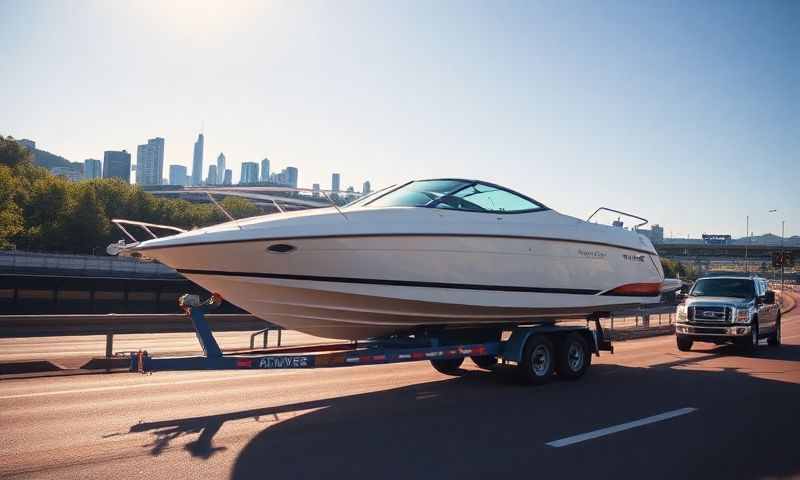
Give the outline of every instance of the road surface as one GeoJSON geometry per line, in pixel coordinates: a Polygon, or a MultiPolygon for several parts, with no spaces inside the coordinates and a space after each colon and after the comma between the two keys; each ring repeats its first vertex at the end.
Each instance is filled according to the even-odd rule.
{"type": "Polygon", "coordinates": [[[800,316],[797,310],[784,317],[783,346],[775,349],[763,343],[754,355],[744,356],[732,348],[697,343],[691,353],[678,352],[671,336],[620,342],[614,355],[603,354],[586,377],[576,382],[557,381],[542,387],[517,386],[509,376],[484,372],[465,361],[466,372],[462,377],[445,377],[424,363],[316,370],[158,373],[153,375],[120,374],[0,380],[0,478],[207,478],[258,479],[319,478],[476,478],[480,476],[530,478],[624,477],[629,478],[782,478],[800,475],[800,316]]]}

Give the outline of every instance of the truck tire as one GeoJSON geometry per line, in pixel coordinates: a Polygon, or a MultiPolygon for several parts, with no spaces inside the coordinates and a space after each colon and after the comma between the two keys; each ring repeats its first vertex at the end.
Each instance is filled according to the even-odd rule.
{"type": "Polygon", "coordinates": [[[751,352],[757,348],[758,344],[759,333],[757,317],[754,317],[751,327],[751,334],[746,337],[737,339],[737,345],[743,350],[747,352],[751,352]]]}
{"type": "Polygon", "coordinates": [[[496,356],[492,355],[488,355],[484,356],[476,356],[470,357],[473,362],[481,369],[489,370],[497,364],[498,360],[496,356]]]}
{"type": "Polygon", "coordinates": [[[517,367],[517,373],[519,380],[526,384],[539,385],[546,383],[551,379],[555,366],[555,349],[552,342],[546,335],[536,334],[531,336],[527,339],[522,358],[517,367]]]}
{"type": "Polygon", "coordinates": [[[559,377],[570,380],[575,380],[583,376],[588,369],[591,363],[591,354],[588,343],[583,335],[574,332],[567,335],[560,344],[556,354],[557,360],[556,367],[556,371],[559,377]]]}
{"type": "Polygon", "coordinates": [[[434,369],[441,373],[448,375],[459,375],[461,372],[460,368],[464,360],[463,356],[462,358],[445,359],[431,360],[431,363],[434,369]]]}
{"type": "Polygon", "coordinates": [[[689,337],[682,335],[676,335],[676,341],[677,347],[679,351],[690,351],[693,344],[693,340],[689,337]]]}
{"type": "Polygon", "coordinates": [[[775,331],[768,339],[768,345],[773,346],[780,346],[781,342],[781,317],[779,314],[776,321],[776,327],[775,331]]]}

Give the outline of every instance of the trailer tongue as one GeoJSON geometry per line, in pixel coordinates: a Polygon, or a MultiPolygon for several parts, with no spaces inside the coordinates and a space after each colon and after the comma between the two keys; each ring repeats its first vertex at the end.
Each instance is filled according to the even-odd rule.
{"type": "Polygon", "coordinates": [[[607,317],[613,319],[611,315],[596,314],[588,318],[585,326],[535,325],[529,326],[473,328],[461,330],[444,330],[435,334],[422,332],[413,335],[335,344],[267,348],[258,350],[222,352],[205,317],[206,313],[220,305],[223,299],[216,293],[203,303],[196,296],[183,295],[178,303],[190,318],[203,351],[203,356],[169,357],[152,357],[145,350],[131,354],[131,370],[144,373],[162,371],[266,369],[299,369],[384,364],[428,360],[437,371],[447,374],[457,374],[464,359],[470,356],[480,368],[494,369],[496,365],[514,365],[520,378],[527,383],[538,384],[548,382],[555,371],[562,378],[575,379],[581,377],[591,365],[591,354],[599,355],[600,350],[614,353],[610,338],[606,338],[599,319],[607,317]],[[502,339],[504,330],[511,332],[506,341],[502,339]],[[594,321],[595,329],[589,329],[589,320],[594,321]]]}

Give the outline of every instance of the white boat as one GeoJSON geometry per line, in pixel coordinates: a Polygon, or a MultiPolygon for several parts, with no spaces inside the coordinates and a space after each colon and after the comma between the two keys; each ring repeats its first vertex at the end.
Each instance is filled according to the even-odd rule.
{"type": "Polygon", "coordinates": [[[490,183],[457,179],[412,181],[372,195],[345,206],[268,215],[240,220],[122,246],[124,253],[138,252],[172,267],[192,281],[257,316],[280,326],[321,337],[344,339],[366,339],[427,328],[524,324],[566,318],[584,317],[595,312],[607,312],[659,301],[661,291],[667,288],[659,258],[650,240],[635,231],[602,225],[563,215],[524,195],[490,183]]]}

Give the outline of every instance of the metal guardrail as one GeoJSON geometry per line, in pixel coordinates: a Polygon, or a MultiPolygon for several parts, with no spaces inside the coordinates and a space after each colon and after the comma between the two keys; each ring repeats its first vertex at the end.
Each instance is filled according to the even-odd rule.
{"type": "MultiPolygon", "coordinates": [[[[185,314],[112,314],[94,315],[77,314],[73,315],[0,315],[0,338],[58,336],[168,333],[195,332],[190,319],[185,314]]],[[[264,329],[269,323],[249,314],[210,314],[207,319],[216,331],[252,331],[264,329]]]]}
{"type": "Polygon", "coordinates": [[[45,253],[18,251],[0,251],[0,270],[13,273],[26,273],[34,271],[41,271],[52,272],[59,271],[82,276],[102,274],[117,276],[123,276],[167,278],[180,277],[175,270],[157,262],[137,260],[133,258],[123,257],[45,253]]]}

